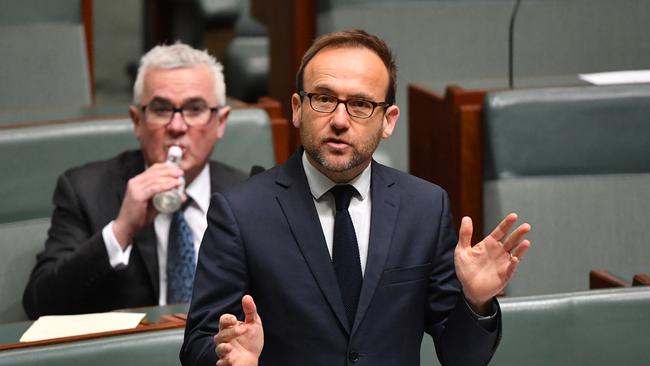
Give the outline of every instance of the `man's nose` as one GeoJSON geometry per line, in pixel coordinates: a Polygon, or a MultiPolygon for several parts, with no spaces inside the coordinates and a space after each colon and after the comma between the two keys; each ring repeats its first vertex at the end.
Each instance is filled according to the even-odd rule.
{"type": "Polygon", "coordinates": [[[172,116],[170,121],[167,127],[169,129],[178,132],[182,132],[186,131],[188,127],[181,112],[179,111],[175,111],[172,116]]]}
{"type": "Polygon", "coordinates": [[[347,111],[345,103],[339,103],[335,109],[332,113],[331,126],[336,129],[348,129],[350,122],[350,117],[347,111]]]}

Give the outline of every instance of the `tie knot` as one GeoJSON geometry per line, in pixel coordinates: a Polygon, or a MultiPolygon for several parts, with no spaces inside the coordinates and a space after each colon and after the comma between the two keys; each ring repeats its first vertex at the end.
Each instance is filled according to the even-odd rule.
{"type": "Polygon", "coordinates": [[[192,199],[186,192],[186,197],[187,197],[186,201],[183,203],[178,211],[179,212],[184,212],[187,208],[188,207],[192,204],[192,199]]]}
{"type": "Polygon", "coordinates": [[[352,185],[338,185],[329,190],[334,195],[336,208],[337,211],[348,209],[351,199],[357,191],[352,185]]]}

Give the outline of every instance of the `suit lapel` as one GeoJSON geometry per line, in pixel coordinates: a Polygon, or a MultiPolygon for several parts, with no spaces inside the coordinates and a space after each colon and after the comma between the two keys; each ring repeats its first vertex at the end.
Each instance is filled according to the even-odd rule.
{"type": "MultiPolygon", "coordinates": [[[[159,276],[157,248],[157,241],[153,223],[147,225],[134,236],[133,241],[134,249],[140,253],[149,276],[150,282],[155,294],[157,302],[159,295],[159,276]]],[[[141,151],[128,152],[125,156],[122,167],[122,182],[117,188],[118,201],[121,205],[124,197],[128,180],[144,171],[145,164],[141,151]]]]}
{"type": "Polygon", "coordinates": [[[371,183],[372,206],[370,235],[369,242],[368,254],[361,292],[358,304],[353,330],[357,329],[366,313],[381,278],[390,249],[392,237],[400,203],[400,197],[394,179],[388,169],[373,161],[371,183]]]}
{"type": "Polygon", "coordinates": [[[301,160],[302,148],[289,159],[279,172],[276,182],[281,188],[277,196],[278,201],[286,218],[297,243],[317,283],[333,311],[336,315],[341,325],[349,332],[349,327],[343,303],[329,253],[318,217],[304,171],[301,160]]]}

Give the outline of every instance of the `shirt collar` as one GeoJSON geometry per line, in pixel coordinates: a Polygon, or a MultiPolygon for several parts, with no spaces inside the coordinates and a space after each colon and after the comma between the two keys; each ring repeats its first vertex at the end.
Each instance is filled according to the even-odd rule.
{"type": "MultiPolygon", "coordinates": [[[[311,193],[314,199],[318,200],[333,187],[337,184],[331,180],[314,167],[307,158],[305,150],[303,151],[302,158],[302,163],[311,193]]],[[[347,183],[355,187],[360,196],[361,200],[365,199],[369,193],[371,177],[371,168],[372,164],[369,164],[360,174],[347,183]]]]}
{"type": "Polygon", "coordinates": [[[209,164],[205,164],[204,168],[201,171],[196,177],[186,188],[185,192],[187,196],[192,198],[198,207],[203,213],[207,213],[209,205],[211,193],[210,188],[210,173],[209,164]]]}

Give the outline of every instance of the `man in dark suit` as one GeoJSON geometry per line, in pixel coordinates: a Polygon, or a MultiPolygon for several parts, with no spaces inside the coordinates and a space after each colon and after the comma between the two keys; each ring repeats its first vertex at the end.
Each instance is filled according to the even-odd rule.
{"type": "Polygon", "coordinates": [[[390,137],[399,115],[399,108],[394,105],[396,70],[391,53],[383,41],[360,30],[328,34],[317,39],[304,56],[297,78],[297,93],[292,96],[293,124],[299,128],[303,147],[284,164],[252,178],[244,184],[214,195],[208,215],[208,226],[200,253],[181,359],[185,365],[257,365],[291,365],[419,365],[420,345],[424,331],[433,336],[439,360],[446,365],[479,365],[488,363],[498,344],[501,328],[499,306],[494,296],[504,288],[530,244],[524,237],[531,227],[525,223],[509,234],[517,216],[511,213],[486,239],[471,246],[472,223],[464,217],[457,242],[446,193],[437,186],[372,161],[372,155],[381,139],[390,137]]]}
{"type": "Polygon", "coordinates": [[[27,314],[33,318],[47,314],[65,314],[104,311],[113,309],[189,301],[191,282],[195,265],[196,252],[207,223],[205,218],[211,194],[245,180],[245,174],[229,166],[208,160],[215,144],[223,135],[230,108],[225,105],[225,88],[221,66],[211,55],[182,44],[156,47],[142,57],[134,89],[134,103],[129,112],[141,150],[125,152],[110,160],[92,163],[66,171],[59,179],[53,198],[55,207],[44,251],[37,256],[37,262],[25,291],[23,301],[27,314]],[[185,187],[182,197],[187,206],[175,213],[158,213],[151,199],[159,192],[185,187]],[[180,166],[165,163],[170,146],[177,146],[183,151],[180,166]]]}

